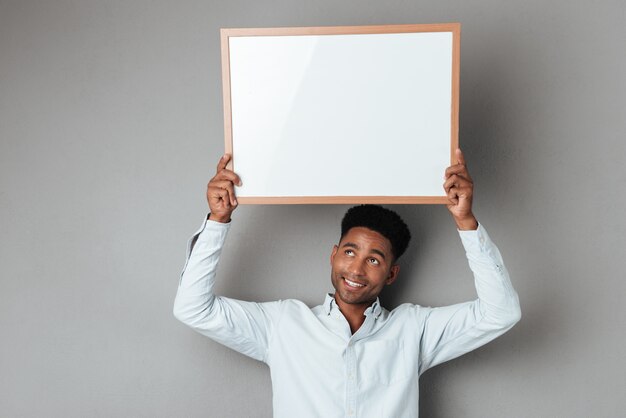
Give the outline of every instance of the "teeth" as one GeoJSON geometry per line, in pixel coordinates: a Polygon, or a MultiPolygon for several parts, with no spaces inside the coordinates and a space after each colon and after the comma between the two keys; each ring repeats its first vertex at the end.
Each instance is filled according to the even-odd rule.
{"type": "Polygon", "coordinates": [[[352,287],[364,287],[365,285],[354,282],[344,278],[345,282],[352,287]]]}

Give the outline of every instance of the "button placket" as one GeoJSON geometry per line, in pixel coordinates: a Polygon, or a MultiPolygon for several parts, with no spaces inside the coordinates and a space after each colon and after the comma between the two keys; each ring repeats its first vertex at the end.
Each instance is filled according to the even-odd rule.
{"type": "Polygon", "coordinates": [[[356,357],[353,340],[348,343],[346,351],[346,415],[351,418],[356,416],[356,400],[357,394],[356,369],[356,357]]]}

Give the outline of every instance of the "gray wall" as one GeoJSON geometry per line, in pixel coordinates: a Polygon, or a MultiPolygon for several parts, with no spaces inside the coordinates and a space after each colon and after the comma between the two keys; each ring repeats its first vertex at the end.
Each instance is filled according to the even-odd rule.
{"type": "MultiPolygon", "coordinates": [[[[174,319],[171,310],[187,241],[207,211],[203,190],[223,149],[219,27],[393,24],[461,21],[462,25],[460,140],[476,183],[476,213],[500,247],[522,301],[523,319],[512,331],[485,347],[425,373],[421,382],[421,414],[427,417],[623,417],[626,388],[624,352],[626,321],[625,185],[626,7],[623,1],[351,1],[2,1],[0,8],[0,416],[15,417],[155,416],[268,417],[271,413],[270,379],[267,368],[192,332],[174,319]]],[[[293,297],[315,306],[330,288],[328,258],[345,206],[258,206],[238,208],[222,264],[218,290],[228,296],[261,301],[293,297]]],[[[403,302],[442,306],[474,298],[473,285],[453,223],[441,206],[397,206],[416,234],[399,282],[383,297],[389,308],[403,302]]]]}

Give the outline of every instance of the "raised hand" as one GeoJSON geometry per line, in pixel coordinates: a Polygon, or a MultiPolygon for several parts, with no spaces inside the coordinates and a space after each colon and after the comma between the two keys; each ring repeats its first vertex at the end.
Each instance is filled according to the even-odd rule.
{"type": "Polygon", "coordinates": [[[478,223],[472,212],[473,182],[467,169],[464,157],[460,149],[456,148],[455,155],[458,163],[449,167],[445,170],[445,181],[443,186],[449,201],[447,207],[460,230],[474,230],[478,228],[478,223]]]}
{"type": "Polygon", "coordinates": [[[225,154],[218,163],[216,174],[209,182],[207,188],[207,199],[211,213],[208,219],[224,223],[230,222],[232,212],[236,209],[238,203],[236,199],[234,185],[241,186],[241,181],[238,175],[231,170],[225,169],[231,158],[230,154],[225,154]]]}

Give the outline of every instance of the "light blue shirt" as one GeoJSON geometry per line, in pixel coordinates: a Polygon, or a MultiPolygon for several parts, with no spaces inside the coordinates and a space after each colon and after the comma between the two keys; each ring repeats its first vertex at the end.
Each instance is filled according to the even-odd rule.
{"type": "Polygon", "coordinates": [[[243,354],[264,362],[270,366],[273,394],[274,417],[350,417],[418,417],[418,378],[427,369],[480,347],[510,329],[520,318],[519,301],[499,252],[481,225],[477,231],[459,231],[475,281],[478,300],[435,309],[406,303],[390,312],[375,302],[366,310],[364,323],[354,335],[331,295],[327,295],[323,304],[311,309],[297,299],[262,303],[240,301],[212,294],[217,264],[230,225],[206,220],[201,229],[189,242],[187,260],[175,299],[174,316],[202,334],[243,354]]]}

